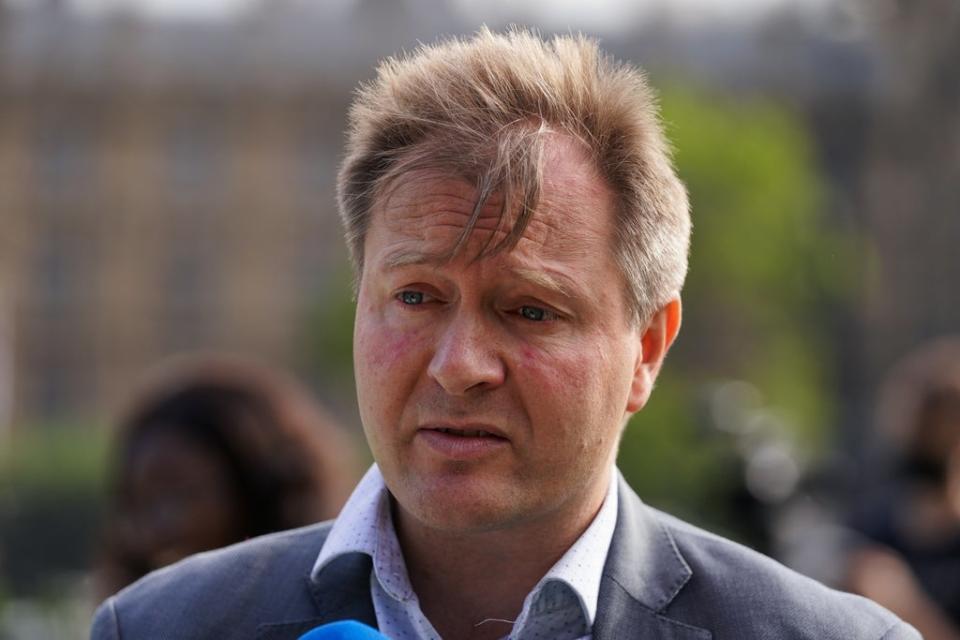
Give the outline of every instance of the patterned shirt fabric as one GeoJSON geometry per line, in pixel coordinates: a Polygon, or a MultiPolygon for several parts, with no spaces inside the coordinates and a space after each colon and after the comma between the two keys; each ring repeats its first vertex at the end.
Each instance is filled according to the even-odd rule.
{"type": "MultiPolygon", "coordinates": [[[[392,521],[389,494],[378,467],[374,464],[361,481],[340,513],[313,567],[312,575],[316,577],[333,558],[350,553],[362,553],[372,557],[371,595],[380,632],[393,640],[442,640],[421,610],[417,596],[413,590],[392,521]]],[[[525,598],[521,613],[506,638],[510,640],[589,640],[596,613],[602,572],[616,523],[618,500],[615,467],[611,471],[607,494],[599,512],[588,528],[525,598]]]]}

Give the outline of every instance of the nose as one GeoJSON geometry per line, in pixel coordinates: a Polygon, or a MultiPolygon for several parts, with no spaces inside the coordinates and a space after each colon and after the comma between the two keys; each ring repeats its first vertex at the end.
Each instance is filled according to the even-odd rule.
{"type": "Polygon", "coordinates": [[[428,368],[428,374],[450,395],[463,395],[473,391],[495,388],[503,383],[506,374],[504,364],[500,356],[497,341],[485,328],[481,319],[466,317],[457,317],[450,320],[440,335],[428,368]]]}

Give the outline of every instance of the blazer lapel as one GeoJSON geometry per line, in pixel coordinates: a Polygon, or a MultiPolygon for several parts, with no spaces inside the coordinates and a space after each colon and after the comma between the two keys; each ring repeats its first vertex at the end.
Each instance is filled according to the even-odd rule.
{"type": "Polygon", "coordinates": [[[342,556],[335,559],[321,571],[316,580],[306,577],[307,586],[318,614],[314,617],[261,625],[257,630],[256,640],[295,640],[304,633],[320,625],[342,620],[356,620],[377,629],[376,617],[370,593],[370,579],[372,562],[369,556],[357,553],[342,556]]]}
{"type": "Polygon", "coordinates": [[[594,640],[611,640],[635,637],[677,640],[703,640],[713,637],[709,631],[670,619],[664,612],[692,575],[691,569],[681,555],[670,533],[654,516],[627,484],[619,473],[618,520],[601,580],[597,616],[593,631],[594,640]]]}

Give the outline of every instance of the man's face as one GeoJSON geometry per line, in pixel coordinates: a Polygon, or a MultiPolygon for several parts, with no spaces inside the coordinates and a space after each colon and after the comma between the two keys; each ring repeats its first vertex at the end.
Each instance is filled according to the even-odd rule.
{"type": "Polygon", "coordinates": [[[374,210],[366,240],[354,338],[359,407],[368,442],[402,514],[430,527],[459,532],[505,529],[535,520],[545,522],[600,505],[624,419],[644,403],[652,378],[637,375],[643,363],[641,330],[630,322],[622,277],[613,258],[613,196],[576,145],[557,138],[548,145],[540,206],[515,249],[474,261],[495,230],[500,204],[494,201],[484,208],[466,245],[453,260],[445,261],[471,214],[476,196],[473,186],[429,172],[407,176],[374,210]]]}

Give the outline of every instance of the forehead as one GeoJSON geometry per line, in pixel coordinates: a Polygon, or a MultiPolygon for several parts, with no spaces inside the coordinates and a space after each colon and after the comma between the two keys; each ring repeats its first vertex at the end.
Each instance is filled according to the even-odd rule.
{"type": "MultiPolygon", "coordinates": [[[[556,136],[545,146],[539,201],[519,241],[507,257],[578,257],[587,252],[599,252],[609,256],[613,247],[613,194],[581,147],[566,138],[556,136]]],[[[425,258],[441,261],[448,259],[472,216],[478,200],[478,189],[467,181],[450,177],[440,170],[422,170],[402,175],[391,187],[374,208],[370,233],[395,246],[389,262],[417,261],[425,258]]],[[[515,223],[517,202],[508,203],[513,210],[504,211],[504,193],[494,193],[480,206],[477,218],[465,244],[454,258],[470,260],[485,248],[494,246],[506,237],[515,223]]]]}

